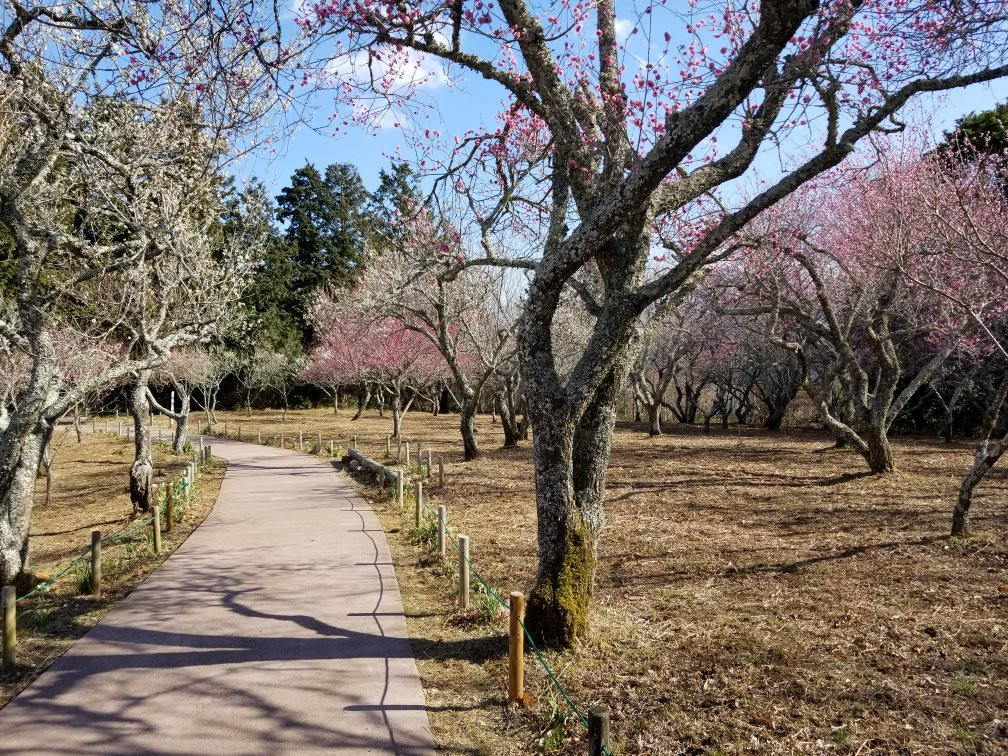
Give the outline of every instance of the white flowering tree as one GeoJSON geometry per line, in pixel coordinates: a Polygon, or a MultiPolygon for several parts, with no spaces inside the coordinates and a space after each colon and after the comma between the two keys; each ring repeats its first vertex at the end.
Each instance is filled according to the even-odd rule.
{"type": "MultiPolygon", "coordinates": [[[[221,159],[233,149],[233,141],[277,102],[277,66],[290,56],[271,24],[221,2],[195,8],[137,2],[106,4],[78,0],[27,5],[10,0],[0,10],[0,223],[12,242],[16,271],[0,326],[7,348],[28,359],[27,376],[0,437],[0,578],[5,583],[28,580],[28,534],[37,467],[59,417],[91,393],[109,385],[132,382],[131,405],[141,415],[147,402],[144,376],[167,359],[174,348],[205,338],[215,328],[228,287],[221,264],[227,244],[217,239],[211,248],[206,233],[214,207],[195,207],[199,198],[207,198],[221,159]],[[61,344],[75,345],[85,341],[100,353],[122,355],[113,362],[72,369],[60,360],[61,344]]],[[[140,455],[133,476],[134,500],[141,499],[148,462],[140,455]]]]}

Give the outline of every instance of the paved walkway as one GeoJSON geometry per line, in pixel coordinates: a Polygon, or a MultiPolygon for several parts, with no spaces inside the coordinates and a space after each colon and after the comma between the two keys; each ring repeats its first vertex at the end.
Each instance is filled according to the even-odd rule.
{"type": "Polygon", "coordinates": [[[176,553],[13,702],[0,711],[0,752],[63,754],[103,753],[226,754],[328,753],[434,755],[422,688],[407,638],[402,605],[385,537],[372,510],[323,462],[308,455],[214,439],[214,454],[231,460],[215,510],[176,553]]]}

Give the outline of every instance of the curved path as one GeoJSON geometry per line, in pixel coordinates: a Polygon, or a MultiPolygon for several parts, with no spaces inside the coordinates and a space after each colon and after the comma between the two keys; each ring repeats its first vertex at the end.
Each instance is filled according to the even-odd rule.
{"type": "Polygon", "coordinates": [[[0,713],[0,753],[97,753],[230,754],[324,753],[434,755],[423,693],[407,637],[403,609],[385,537],[372,510],[322,460],[293,452],[214,439],[214,454],[231,460],[217,503],[210,516],[164,564],[0,713]]]}

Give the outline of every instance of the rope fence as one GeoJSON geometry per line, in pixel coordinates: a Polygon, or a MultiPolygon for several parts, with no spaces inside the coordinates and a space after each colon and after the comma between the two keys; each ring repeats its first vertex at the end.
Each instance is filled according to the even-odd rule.
{"type": "MultiPolygon", "coordinates": [[[[586,713],[576,702],[563,685],[527,629],[523,620],[524,596],[519,593],[510,593],[510,602],[505,600],[483,577],[468,556],[468,536],[453,533],[447,525],[444,516],[426,502],[422,487],[422,479],[431,480],[433,471],[432,451],[415,441],[415,455],[411,453],[414,443],[392,434],[386,435],[385,458],[394,458],[404,467],[396,470],[362,456],[357,447],[358,436],[326,438],[328,449],[321,433],[307,434],[301,431],[263,433],[258,427],[254,436],[243,435],[242,424],[237,424],[233,433],[228,432],[228,423],[222,422],[215,427],[208,424],[206,435],[282,448],[291,450],[321,454],[326,451],[331,459],[346,443],[348,453],[360,466],[375,472],[382,490],[387,479],[396,483],[388,487],[390,497],[397,498],[402,510],[406,491],[410,491],[416,502],[416,529],[422,528],[422,515],[427,514],[438,523],[439,535],[438,549],[443,554],[443,537],[451,542],[459,555],[460,600],[464,608],[468,608],[469,594],[468,574],[472,575],[484,593],[512,616],[512,628],[520,628],[519,638],[512,637],[509,670],[509,696],[512,701],[520,700],[524,693],[522,683],[522,645],[527,641],[537,661],[576,719],[588,732],[590,754],[612,756],[609,744],[609,711],[601,707],[592,707],[586,713]],[[403,480],[409,473],[418,479],[408,483],[403,480]],[[310,449],[304,449],[306,440],[310,449]]],[[[437,462],[439,484],[443,488],[445,479],[443,456],[437,462]]],[[[88,548],[57,577],[61,576],[89,553],[88,548]]],[[[205,447],[200,434],[200,451],[209,457],[209,446],[205,447]]],[[[152,517],[137,527],[148,525],[152,517]]]]}
{"type": "Polygon", "coordinates": [[[151,484],[148,489],[148,500],[153,509],[152,514],[122,532],[102,538],[99,531],[93,531],[90,545],[86,547],[55,575],[18,597],[14,585],[3,586],[2,593],[3,626],[2,641],[2,670],[12,671],[16,664],[17,628],[17,605],[50,589],[89,556],[91,561],[87,581],[90,593],[96,597],[100,596],[102,574],[102,548],[124,542],[142,531],[149,531],[155,555],[161,552],[161,531],[162,515],[165,519],[166,530],[171,531],[176,521],[181,521],[192,502],[199,474],[210,461],[210,449],[208,445],[202,453],[193,455],[181,477],[163,484],[151,484]]]}

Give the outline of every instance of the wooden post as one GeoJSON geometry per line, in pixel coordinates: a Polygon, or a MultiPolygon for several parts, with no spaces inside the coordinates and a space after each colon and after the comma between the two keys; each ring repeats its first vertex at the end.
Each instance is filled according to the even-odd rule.
{"type": "Polygon", "coordinates": [[[226,439],[228,437],[227,428],[227,424],[226,421],[223,425],[223,437],[226,439]]]}
{"type": "Polygon", "coordinates": [[[257,443],[260,444],[262,443],[262,436],[261,429],[260,427],[257,431],[257,443]]]}
{"type": "Polygon", "coordinates": [[[386,456],[387,458],[391,456],[391,435],[387,433],[386,440],[386,456]]]}
{"type": "Polygon", "coordinates": [[[421,442],[418,440],[416,450],[416,463],[419,468],[423,463],[421,442]]]}
{"type": "Polygon", "coordinates": [[[410,464],[410,444],[407,442],[405,445],[405,466],[408,468],[410,464]]]}
{"type": "Polygon", "coordinates": [[[237,440],[241,441],[242,435],[242,428],[241,424],[238,425],[237,434],[237,440]]]}
{"type": "Polygon", "coordinates": [[[469,609],[469,571],[468,567],[469,551],[469,540],[467,535],[458,535],[459,563],[459,598],[461,607],[464,611],[469,609]]]}
{"type": "Polygon", "coordinates": [[[404,483],[403,472],[400,470],[397,475],[397,499],[400,510],[402,510],[404,503],[404,483]]]}
{"type": "Polygon", "coordinates": [[[153,536],[153,546],[155,554],[160,554],[162,545],[161,540],[161,529],[160,506],[155,496],[155,499],[153,509],[153,518],[152,522],[153,536]]]}
{"type": "Polygon", "coordinates": [[[438,464],[439,472],[439,487],[444,487],[444,460],[443,456],[439,456],[438,464]]]}
{"type": "Polygon", "coordinates": [[[122,436],[122,424],[121,419],[118,423],[118,435],[122,436]]]}
{"type": "Polygon", "coordinates": [[[422,491],[423,488],[422,481],[418,480],[414,483],[415,509],[415,526],[418,530],[421,526],[422,520],[422,500],[423,502],[422,491]]]}
{"type": "Polygon", "coordinates": [[[303,431],[299,431],[298,433],[298,437],[299,451],[304,451],[303,440],[303,431]]]}
{"type": "Polygon", "coordinates": [[[589,739],[589,756],[602,756],[609,747],[609,733],[610,715],[608,709],[604,707],[591,707],[588,712],[589,739]]]}
{"type": "Polygon", "coordinates": [[[352,448],[356,449],[358,448],[357,439],[357,435],[353,435],[352,440],[352,448]]]}
{"type": "Polygon", "coordinates": [[[446,507],[440,504],[437,509],[438,537],[437,543],[439,556],[444,559],[446,555],[446,507]]]}
{"type": "Polygon", "coordinates": [[[322,434],[319,432],[317,435],[317,453],[321,455],[323,448],[322,434]]]}
{"type": "Polygon", "coordinates": [[[384,471],[382,468],[377,474],[377,481],[379,492],[383,492],[385,479],[384,471]]]}
{"type": "Polygon", "coordinates": [[[102,572],[101,563],[101,532],[96,530],[91,533],[91,573],[90,584],[91,594],[96,597],[100,597],[101,593],[102,572]]]}
{"type": "Polygon", "coordinates": [[[401,437],[397,437],[397,461],[402,461],[402,442],[401,437]]]}
{"type": "Polygon", "coordinates": [[[202,453],[204,449],[204,437],[201,435],[199,435],[199,444],[200,452],[202,453]]]}
{"type": "Polygon", "coordinates": [[[334,454],[334,444],[333,439],[329,439],[328,443],[329,449],[329,454],[330,458],[332,458],[334,454]]]}
{"type": "Polygon", "coordinates": [[[109,420],[107,417],[105,420],[105,433],[108,433],[109,431],[109,420]]]}
{"type": "Polygon", "coordinates": [[[280,437],[280,443],[279,445],[282,450],[284,447],[284,434],[285,433],[281,432],[280,437]]]}
{"type": "Polygon", "coordinates": [[[169,482],[166,486],[166,524],[165,531],[169,533],[172,532],[175,517],[174,514],[174,487],[172,482],[169,482]]]}
{"type": "Polygon", "coordinates": [[[524,630],[522,624],[524,614],[525,598],[522,592],[511,592],[509,598],[510,611],[509,620],[509,663],[508,694],[509,702],[521,702],[524,694],[524,630]]]}
{"type": "Polygon", "coordinates": [[[96,418],[93,418],[93,423],[92,432],[95,433],[97,432],[97,423],[96,418]]]}
{"type": "Polygon", "coordinates": [[[432,453],[430,447],[426,451],[426,479],[429,480],[431,479],[432,462],[432,453]]]}
{"type": "Polygon", "coordinates": [[[7,585],[2,588],[3,618],[3,633],[2,670],[9,672],[15,668],[17,637],[16,614],[16,588],[12,585],[7,585]]]}

